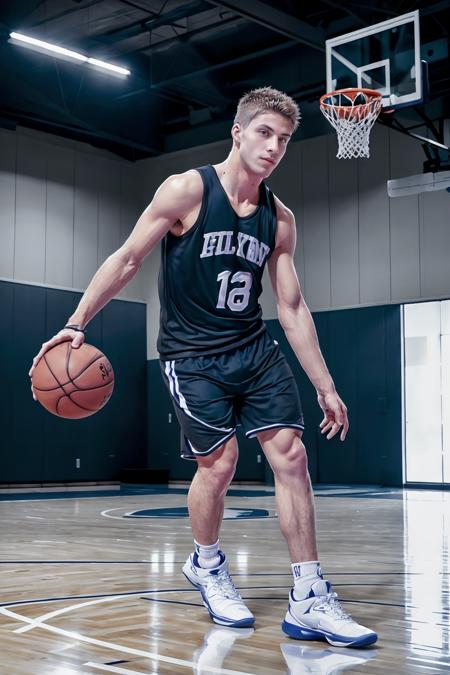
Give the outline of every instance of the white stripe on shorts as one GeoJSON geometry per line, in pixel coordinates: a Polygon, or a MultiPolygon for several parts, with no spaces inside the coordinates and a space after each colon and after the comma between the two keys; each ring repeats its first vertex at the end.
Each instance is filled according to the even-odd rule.
{"type": "Polygon", "coordinates": [[[204,456],[209,454],[226,442],[230,438],[234,435],[236,429],[231,429],[229,433],[222,438],[211,446],[207,450],[203,451],[196,450],[191,442],[187,439],[189,445],[194,455],[199,456],[204,456]]]}
{"type": "Polygon", "coordinates": [[[173,398],[174,396],[174,387],[173,382],[170,375],[170,362],[165,362],[165,372],[169,383],[170,391],[173,398]]]}
{"type": "Polygon", "coordinates": [[[229,432],[234,431],[236,427],[224,428],[215,426],[208,423],[193,415],[189,409],[185,398],[180,391],[179,381],[175,371],[175,361],[165,362],[165,371],[168,378],[171,394],[175,401],[184,412],[193,419],[197,421],[208,428],[218,431],[229,432]]]}
{"type": "Polygon", "coordinates": [[[246,437],[250,437],[250,435],[255,434],[261,431],[267,430],[273,428],[294,428],[304,430],[304,426],[299,424],[292,424],[279,422],[274,424],[264,426],[244,432],[246,437]]]}

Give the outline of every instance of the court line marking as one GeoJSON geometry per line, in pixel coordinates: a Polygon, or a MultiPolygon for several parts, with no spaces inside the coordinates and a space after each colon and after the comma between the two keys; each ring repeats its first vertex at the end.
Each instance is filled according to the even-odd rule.
{"type": "Polygon", "coordinates": [[[117,516],[109,515],[108,511],[109,512],[111,511],[124,510],[123,507],[116,507],[118,508],[107,509],[103,511],[101,511],[100,515],[104,517],[107,517],[112,519],[116,519],[123,520],[123,516],[117,516]]]}
{"type": "Polygon", "coordinates": [[[131,670],[110,665],[106,665],[93,662],[87,662],[83,664],[83,666],[101,670],[107,672],[116,673],[124,675],[147,675],[142,671],[131,670]]]}
{"type": "MultiPolygon", "coordinates": [[[[78,641],[104,648],[110,650],[117,651],[165,663],[192,668],[196,666],[194,662],[161,655],[159,654],[124,646],[118,644],[95,639],[78,633],[53,626],[46,623],[41,623],[39,627],[50,632],[78,641]]],[[[4,615],[27,624],[33,623],[33,620],[4,608],[0,608],[0,613],[4,615]]],[[[220,675],[252,675],[251,673],[224,669],[211,666],[207,669],[213,673],[217,673],[220,675]]]]}
{"type": "Polygon", "coordinates": [[[26,625],[14,630],[15,633],[24,633],[41,626],[41,624],[47,620],[55,617],[78,609],[84,607],[111,601],[129,598],[131,596],[113,596],[111,597],[107,597],[99,598],[85,602],[72,605],[53,611],[32,619],[30,624],[26,625]]]}
{"type": "Polygon", "coordinates": [[[0,603],[0,608],[5,607],[14,607],[36,604],[40,604],[52,602],[59,602],[67,600],[94,599],[114,596],[121,597],[121,596],[128,597],[139,595],[144,595],[156,593],[172,593],[179,592],[196,593],[196,588],[170,588],[168,589],[146,589],[129,592],[110,594],[103,593],[101,594],[93,594],[73,596],[65,596],[41,598],[28,600],[17,600],[4,603],[0,603]]]}
{"type": "MultiPolygon", "coordinates": [[[[127,669],[109,665],[101,664],[93,662],[88,662],[83,664],[84,666],[89,667],[107,672],[111,672],[116,673],[123,675],[147,675],[143,671],[139,671],[127,669]]],[[[222,674],[247,675],[253,675],[246,672],[244,673],[240,671],[233,671],[225,669],[221,669],[213,667],[207,667],[204,672],[217,672],[222,674]]],[[[202,672],[204,670],[202,667],[202,672]]],[[[197,664],[193,664],[194,666],[197,664]]]]}
{"type": "MultiPolygon", "coordinates": [[[[119,510],[126,511],[125,507],[117,507],[104,510],[100,512],[101,516],[113,519],[124,520],[124,518],[134,518],[136,521],[148,519],[161,520],[184,520],[188,519],[187,507],[173,507],[175,508],[186,508],[186,515],[156,516],[133,516],[131,510],[119,516],[115,515],[111,515],[111,512],[119,510]]],[[[235,511],[246,511],[258,509],[268,511],[268,516],[253,516],[238,518],[240,517],[232,518],[225,518],[225,520],[257,520],[274,519],[278,517],[274,509],[270,509],[263,507],[253,507],[246,508],[244,507],[240,508],[231,506],[227,509],[235,511]],[[269,514],[273,511],[274,515],[269,514]]],[[[152,509],[144,509],[140,508],[134,510],[150,510],[152,509]]]]}

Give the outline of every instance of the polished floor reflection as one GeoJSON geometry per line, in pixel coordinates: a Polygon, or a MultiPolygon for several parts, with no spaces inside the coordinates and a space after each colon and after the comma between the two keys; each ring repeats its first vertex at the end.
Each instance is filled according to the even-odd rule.
{"type": "Polygon", "coordinates": [[[228,494],[221,543],[228,555],[235,583],[256,617],[255,629],[233,629],[216,626],[210,621],[197,592],[184,581],[180,568],[192,546],[186,511],[186,490],[180,486],[168,489],[124,490],[101,493],[18,495],[0,493],[0,625],[1,675],[77,675],[81,673],[168,674],[245,674],[334,675],[340,673],[432,674],[450,672],[449,589],[450,492],[323,486],[316,487],[317,523],[322,566],[348,610],[357,620],[379,632],[379,642],[367,649],[340,649],[321,642],[299,642],[285,637],[279,626],[285,612],[291,580],[285,545],[279,532],[272,488],[232,488],[228,494]]]}

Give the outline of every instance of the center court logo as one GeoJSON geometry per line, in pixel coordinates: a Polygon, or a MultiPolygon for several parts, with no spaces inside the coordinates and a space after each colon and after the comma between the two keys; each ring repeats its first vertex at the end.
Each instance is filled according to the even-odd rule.
{"type": "MultiPolygon", "coordinates": [[[[126,518],[178,518],[188,518],[188,511],[187,507],[169,507],[165,508],[160,508],[140,510],[130,512],[123,515],[126,518]]],[[[264,509],[242,508],[232,508],[225,508],[224,515],[224,520],[243,519],[249,519],[272,518],[276,517],[275,512],[264,509]]]]}

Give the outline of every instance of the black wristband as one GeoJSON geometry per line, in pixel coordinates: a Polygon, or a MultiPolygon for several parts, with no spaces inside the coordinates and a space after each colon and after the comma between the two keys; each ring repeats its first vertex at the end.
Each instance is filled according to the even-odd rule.
{"type": "Polygon", "coordinates": [[[65,324],[64,329],[69,329],[73,330],[77,332],[81,332],[84,334],[85,334],[85,330],[84,330],[78,325],[66,325],[65,324]]]}

